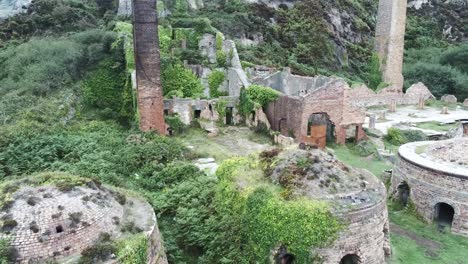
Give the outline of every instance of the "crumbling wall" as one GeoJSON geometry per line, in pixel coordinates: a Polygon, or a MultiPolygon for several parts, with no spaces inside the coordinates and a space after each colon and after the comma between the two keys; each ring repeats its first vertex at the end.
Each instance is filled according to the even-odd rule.
{"type": "Polygon", "coordinates": [[[294,96],[303,96],[316,90],[321,87],[325,85],[329,82],[334,80],[336,78],[332,78],[324,76],[320,76],[314,77],[294,75],[291,72],[290,68],[284,68],[282,72],[277,72],[266,77],[255,81],[257,83],[265,86],[270,87],[284,94],[294,96]]]}
{"type": "Polygon", "coordinates": [[[285,136],[297,138],[301,135],[302,114],[303,108],[303,103],[302,98],[282,95],[274,102],[269,104],[265,112],[270,123],[272,129],[279,132],[285,136]]]}
{"type": "Polygon", "coordinates": [[[182,98],[164,99],[164,111],[168,114],[176,114],[184,124],[189,125],[191,124],[195,117],[195,112],[196,110],[200,111],[200,118],[205,120],[214,121],[218,121],[220,118],[225,119],[224,117],[220,117],[216,107],[217,103],[221,100],[226,101],[227,103],[226,107],[233,107],[233,120],[234,124],[240,124],[241,118],[238,114],[238,108],[237,110],[238,101],[238,97],[230,97],[226,96],[211,100],[201,99],[182,98]]]}
{"type": "Polygon", "coordinates": [[[375,92],[364,85],[362,85],[355,87],[349,91],[348,96],[351,104],[357,107],[362,107],[379,106],[390,105],[393,101],[398,105],[417,105],[422,97],[426,101],[435,98],[426,86],[422,83],[413,84],[405,93],[395,93],[392,87],[382,89],[381,91],[375,92]]]}

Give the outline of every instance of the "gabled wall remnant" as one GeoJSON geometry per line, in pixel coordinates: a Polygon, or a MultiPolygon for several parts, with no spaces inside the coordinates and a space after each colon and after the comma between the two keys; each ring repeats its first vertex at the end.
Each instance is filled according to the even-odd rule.
{"type": "Polygon", "coordinates": [[[379,4],[376,31],[375,48],[381,61],[381,66],[384,82],[391,84],[391,92],[402,92],[403,84],[403,78],[402,71],[403,63],[404,41],[406,21],[406,14],[407,0],[380,0],[379,4]]]}
{"type": "Polygon", "coordinates": [[[135,52],[136,75],[138,99],[138,107],[140,115],[140,129],[143,131],[155,131],[161,134],[166,134],[166,129],[163,111],[163,95],[160,74],[160,61],[157,14],[156,7],[156,0],[133,0],[133,7],[134,48],[135,52]]]}

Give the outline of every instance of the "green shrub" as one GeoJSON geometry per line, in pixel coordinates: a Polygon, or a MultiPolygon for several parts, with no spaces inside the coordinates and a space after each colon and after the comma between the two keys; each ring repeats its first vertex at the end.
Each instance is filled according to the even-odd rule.
{"type": "Polygon", "coordinates": [[[162,77],[163,90],[165,96],[172,95],[175,91],[182,92],[183,97],[201,97],[203,92],[203,87],[201,84],[199,79],[193,74],[191,70],[187,69],[179,64],[177,64],[168,66],[163,72],[162,77]]]}
{"type": "Polygon", "coordinates": [[[371,58],[371,60],[369,66],[369,70],[368,85],[372,90],[376,90],[383,81],[382,75],[380,67],[380,60],[378,56],[378,54],[374,53],[371,58]]]}
{"type": "Polygon", "coordinates": [[[389,128],[387,131],[387,135],[385,135],[384,139],[393,145],[397,146],[412,142],[419,141],[424,141],[428,139],[428,138],[422,131],[418,130],[403,130],[395,128],[389,128]]]}
{"type": "Polygon", "coordinates": [[[373,157],[378,157],[378,153],[377,146],[370,140],[363,140],[353,145],[351,148],[353,152],[362,157],[367,157],[371,155],[375,156],[373,157]]]}
{"type": "Polygon", "coordinates": [[[210,96],[213,98],[215,98],[223,94],[218,91],[218,90],[220,86],[224,81],[225,79],[225,75],[223,72],[219,71],[213,71],[208,78],[208,80],[210,91],[210,96]]]}
{"type": "Polygon", "coordinates": [[[187,125],[182,122],[178,116],[165,116],[165,121],[172,130],[173,133],[176,134],[180,134],[184,133],[187,129],[187,125]]]}
{"type": "Polygon", "coordinates": [[[17,254],[17,250],[16,252],[15,248],[10,245],[10,241],[6,239],[0,239],[0,264],[5,264],[12,263],[16,260],[17,254]]]}
{"type": "Polygon", "coordinates": [[[9,18],[0,24],[0,40],[6,41],[12,39],[25,39],[34,36],[61,34],[59,33],[81,31],[96,27],[98,23],[98,19],[96,17],[95,10],[90,1],[86,3],[67,0],[35,0],[28,8],[28,12],[23,12],[9,18]]]}
{"type": "Polygon", "coordinates": [[[459,46],[455,46],[449,49],[443,53],[440,59],[440,63],[443,65],[449,65],[465,74],[468,74],[468,44],[464,44],[459,46]]]}
{"type": "Polygon", "coordinates": [[[413,64],[406,64],[404,68],[405,86],[408,87],[412,84],[418,82],[422,82],[427,85],[430,90],[436,97],[440,97],[445,94],[453,94],[458,98],[468,98],[468,76],[457,70],[451,67],[438,64],[433,64],[421,62],[413,64]]]}
{"type": "Polygon", "coordinates": [[[99,64],[96,70],[90,73],[83,83],[83,89],[84,101],[88,106],[102,110],[109,109],[113,119],[122,117],[121,111],[125,102],[124,99],[124,94],[129,102],[130,113],[127,113],[128,110],[122,112],[128,117],[133,117],[132,111],[133,103],[133,98],[130,86],[130,94],[125,94],[127,82],[124,65],[107,58],[99,64]]]}
{"type": "Polygon", "coordinates": [[[239,112],[245,116],[248,115],[258,107],[266,107],[268,104],[277,100],[279,96],[279,92],[271,88],[259,85],[251,85],[246,89],[242,89],[239,100],[240,100],[239,105],[239,112]]]}
{"type": "Polygon", "coordinates": [[[117,248],[116,253],[119,263],[126,264],[148,263],[147,262],[148,238],[143,234],[135,235],[125,239],[116,242],[116,246],[117,248]]]}

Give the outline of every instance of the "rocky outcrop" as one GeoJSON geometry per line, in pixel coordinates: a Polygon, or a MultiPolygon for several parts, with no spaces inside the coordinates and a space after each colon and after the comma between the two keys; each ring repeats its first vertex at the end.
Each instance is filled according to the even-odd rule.
{"type": "Polygon", "coordinates": [[[468,40],[468,29],[466,26],[468,23],[468,0],[414,0],[408,1],[409,13],[410,15],[414,15],[432,18],[434,20],[442,27],[444,39],[445,38],[450,41],[464,41],[468,40]]]}
{"type": "Polygon", "coordinates": [[[32,0],[3,0],[1,1],[0,2],[0,21],[10,16],[26,11],[26,10],[30,4],[31,4],[32,0]]]}

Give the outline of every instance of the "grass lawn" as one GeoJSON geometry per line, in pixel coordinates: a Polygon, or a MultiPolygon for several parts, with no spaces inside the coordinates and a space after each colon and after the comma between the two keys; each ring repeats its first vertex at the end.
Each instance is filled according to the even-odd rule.
{"type": "Polygon", "coordinates": [[[427,129],[442,132],[446,132],[454,128],[458,127],[458,123],[452,124],[441,124],[440,122],[432,121],[430,122],[428,122],[416,123],[416,127],[423,129],[427,129]]]}
{"type": "Polygon", "coordinates": [[[204,131],[200,129],[190,129],[175,138],[182,141],[185,146],[189,146],[199,157],[210,157],[214,158],[219,162],[232,157],[239,156],[246,156],[253,153],[257,153],[269,148],[272,146],[272,140],[267,136],[263,134],[254,132],[245,127],[221,127],[219,135],[214,137],[208,137],[208,134],[204,131]]]}
{"type": "Polygon", "coordinates": [[[339,160],[348,165],[353,167],[358,168],[366,169],[373,173],[375,176],[380,177],[381,173],[384,171],[392,168],[392,164],[386,161],[375,158],[362,157],[356,154],[346,145],[334,145],[330,147],[333,149],[335,154],[339,160]]]}
{"type": "Polygon", "coordinates": [[[427,224],[422,222],[412,215],[403,210],[401,211],[394,211],[390,210],[389,215],[391,222],[399,226],[404,229],[415,233],[419,236],[427,240],[431,240],[440,243],[440,248],[434,256],[428,256],[426,248],[417,244],[414,240],[404,236],[392,234],[391,237],[393,255],[388,263],[419,263],[423,264],[427,263],[442,264],[460,264],[468,263],[468,238],[447,233],[440,233],[433,224],[427,224]]]}

